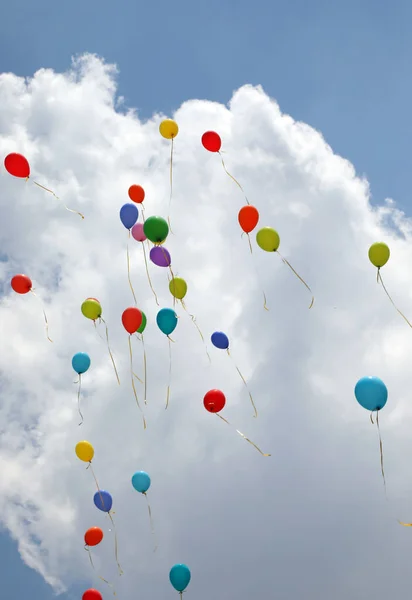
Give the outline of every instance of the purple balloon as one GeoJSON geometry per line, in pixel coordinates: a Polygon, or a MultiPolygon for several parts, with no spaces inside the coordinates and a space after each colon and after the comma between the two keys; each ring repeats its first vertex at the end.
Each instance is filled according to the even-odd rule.
{"type": "Polygon", "coordinates": [[[171,259],[170,254],[166,248],[162,246],[154,246],[150,251],[150,258],[152,262],[156,265],[160,267],[169,267],[171,264],[171,259]]]}

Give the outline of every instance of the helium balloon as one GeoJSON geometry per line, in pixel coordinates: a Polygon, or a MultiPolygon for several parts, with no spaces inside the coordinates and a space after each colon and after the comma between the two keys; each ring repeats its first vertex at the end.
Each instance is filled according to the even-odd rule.
{"type": "Polygon", "coordinates": [[[169,283],[169,290],[173,297],[179,300],[183,300],[186,295],[187,291],[187,284],[185,280],[179,277],[173,277],[169,283]]]}
{"type": "Polygon", "coordinates": [[[75,451],[77,456],[81,461],[86,462],[91,462],[94,456],[94,449],[92,445],[87,441],[82,441],[76,444],[75,451]]]}
{"type": "Polygon", "coordinates": [[[389,248],[384,242],[378,242],[371,245],[368,253],[370,262],[376,267],[379,268],[383,267],[388,261],[390,257],[390,252],[389,248]]]}
{"type": "Polygon", "coordinates": [[[216,331],[212,334],[211,339],[212,343],[216,348],[221,349],[227,350],[229,347],[229,340],[226,334],[225,333],[216,331]]]}
{"type": "Polygon", "coordinates": [[[172,139],[176,137],[179,131],[179,128],[176,122],[170,119],[166,119],[161,122],[159,126],[159,131],[162,136],[163,137],[167,139],[172,139]]]}
{"type": "Polygon", "coordinates": [[[246,205],[239,210],[238,219],[240,226],[245,233],[250,233],[257,226],[259,219],[259,212],[254,206],[250,205],[246,205]]]}
{"type": "Polygon", "coordinates": [[[12,175],[19,178],[29,178],[30,174],[30,167],[28,162],[26,158],[22,155],[18,153],[11,153],[6,156],[4,161],[4,165],[7,171],[12,175]]]}
{"type": "Polygon", "coordinates": [[[168,235],[169,231],[169,227],[166,221],[161,217],[157,216],[153,216],[148,218],[145,222],[143,226],[143,230],[145,235],[151,242],[155,244],[159,244],[163,243],[166,239],[168,235]]]}
{"type": "Polygon", "coordinates": [[[13,290],[17,293],[21,294],[25,294],[32,290],[32,281],[28,276],[23,274],[19,274],[14,276],[11,280],[11,286],[13,290]]]}
{"type": "Polygon", "coordinates": [[[143,494],[145,494],[148,490],[150,488],[151,482],[150,476],[146,472],[142,471],[137,471],[132,477],[132,484],[135,490],[143,494]]]}
{"type": "Polygon", "coordinates": [[[145,234],[144,233],[143,224],[141,223],[137,223],[132,227],[131,231],[133,238],[137,241],[142,242],[146,240],[147,239],[145,234]]]}
{"type": "Polygon", "coordinates": [[[82,597],[82,600],[103,600],[101,593],[98,590],[94,589],[89,589],[84,592],[84,593],[82,597]]]}
{"type": "Polygon", "coordinates": [[[147,324],[147,318],[144,312],[142,311],[140,311],[142,316],[142,321],[140,326],[137,331],[137,333],[143,334],[147,324]]]}
{"type": "Polygon", "coordinates": [[[381,410],[386,404],[388,396],[388,391],[386,386],[380,378],[372,376],[360,378],[355,387],[355,397],[360,405],[367,410],[372,412],[381,410]]]}
{"type": "Polygon", "coordinates": [[[142,323],[143,319],[141,311],[135,307],[129,307],[123,312],[122,317],[122,321],[123,325],[127,332],[131,335],[137,332],[142,323]]]}
{"type": "Polygon", "coordinates": [[[80,375],[84,373],[89,369],[91,362],[89,355],[83,352],[79,352],[74,355],[72,359],[72,366],[75,372],[80,375]]]}
{"type": "Polygon", "coordinates": [[[208,131],[203,134],[201,140],[202,144],[207,151],[214,152],[219,152],[221,147],[221,138],[216,132],[212,131],[208,131]]]}
{"type": "Polygon", "coordinates": [[[191,573],[189,568],[184,564],[175,564],[171,569],[169,574],[169,578],[171,583],[175,590],[181,593],[185,590],[190,582],[191,578],[191,573]]]}
{"type": "Polygon", "coordinates": [[[169,251],[165,247],[161,246],[154,246],[150,251],[150,258],[152,262],[156,265],[160,267],[169,267],[171,264],[171,257],[169,251]]]}
{"type": "Polygon", "coordinates": [[[89,319],[94,321],[102,316],[102,308],[98,300],[94,298],[88,298],[82,303],[81,307],[81,311],[84,316],[89,319]]]}
{"type": "Polygon", "coordinates": [[[139,204],[143,202],[145,197],[145,192],[142,186],[134,184],[135,185],[130,186],[128,192],[130,199],[134,202],[139,204]]]}
{"type": "Polygon", "coordinates": [[[280,242],[280,238],[278,233],[272,228],[268,227],[264,227],[257,232],[256,237],[256,241],[260,248],[267,252],[275,252],[279,248],[280,242]]]}
{"type": "Polygon", "coordinates": [[[226,403],[226,399],[224,394],[219,390],[216,389],[208,391],[204,397],[204,406],[206,410],[212,413],[217,413],[221,411],[224,407],[226,403]]]}
{"type": "Polygon", "coordinates": [[[102,540],[104,536],[102,529],[98,527],[93,527],[88,529],[85,533],[84,539],[85,541],[85,545],[90,546],[95,546],[99,544],[102,540]]]}
{"type": "Polygon", "coordinates": [[[158,313],[156,318],[157,324],[159,328],[164,334],[168,336],[173,332],[177,325],[178,319],[177,321],[177,316],[174,310],[169,308],[162,308],[158,313]]]}
{"type": "Polygon", "coordinates": [[[109,513],[111,510],[113,502],[112,497],[108,492],[103,490],[98,490],[94,495],[93,501],[96,507],[103,512],[109,513]]]}
{"type": "Polygon", "coordinates": [[[138,218],[138,209],[135,204],[127,203],[122,206],[120,210],[120,218],[122,223],[126,229],[130,230],[135,224],[138,218]]]}

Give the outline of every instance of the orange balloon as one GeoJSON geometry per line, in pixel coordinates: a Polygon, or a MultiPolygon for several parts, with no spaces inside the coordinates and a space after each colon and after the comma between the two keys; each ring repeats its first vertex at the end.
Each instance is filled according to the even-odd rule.
{"type": "Polygon", "coordinates": [[[145,192],[142,186],[134,184],[135,185],[130,186],[128,192],[128,194],[131,200],[136,203],[142,203],[145,197],[145,192]]]}
{"type": "Polygon", "coordinates": [[[102,540],[104,535],[102,530],[98,527],[92,527],[87,530],[84,537],[85,543],[85,545],[91,546],[95,546],[99,544],[102,540]]]}
{"type": "Polygon", "coordinates": [[[238,220],[240,225],[242,229],[245,233],[249,233],[257,226],[259,219],[259,212],[255,207],[250,205],[246,205],[240,209],[238,216],[238,220]]]}

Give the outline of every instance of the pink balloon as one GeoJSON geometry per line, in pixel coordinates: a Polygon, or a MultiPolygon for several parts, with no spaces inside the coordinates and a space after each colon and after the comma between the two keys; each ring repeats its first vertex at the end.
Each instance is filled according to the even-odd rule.
{"type": "Polygon", "coordinates": [[[147,239],[144,233],[143,228],[143,224],[141,223],[137,223],[132,227],[131,231],[133,238],[137,241],[142,242],[146,240],[147,239]]]}

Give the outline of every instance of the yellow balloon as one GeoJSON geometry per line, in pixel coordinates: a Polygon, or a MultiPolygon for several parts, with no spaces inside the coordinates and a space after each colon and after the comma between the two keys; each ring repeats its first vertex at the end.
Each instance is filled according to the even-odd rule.
{"type": "Polygon", "coordinates": [[[102,312],[102,308],[100,304],[96,299],[88,298],[82,303],[81,308],[82,313],[85,317],[94,321],[101,317],[102,312]]]}
{"type": "Polygon", "coordinates": [[[179,131],[179,128],[176,122],[170,119],[166,119],[161,122],[159,127],[159,131],[162,136],[167,139],[172,139],[176,137],[179,131]]]}
{"type": "Polygon", "coordinates": [[[388,261],[390,256],[390,252],[389,248],[384,242],[378,242],[371,245],[368,255],[371,262],[375,267],[379,268],[384,266],[388,261]]]}
{"type": "Polygon", "coordinates": [[[178,277],[174,277],[169,284],[169,290],[173,297],[177,299],[182,300],[185,296],[187,292],[187,284],[184,279],[178,277]]]}
{"type": "Polygon", "coordinates": [[[82,441],[76,444],[75,450],[77,457],[81,460],[85,462],[91,462],[94,456],[94,449],[92,445],[88,442],[86,441],[82,441]]]}
{"type": "Polygon", "coordinates": [[[257,232],[256,236],[256,240],[259,247],[265,251],[270,252],[275,252],[279,248],[280,242],[280,238],[278,233],[272,228],[268,227],[264,227],[257,232]]]}

